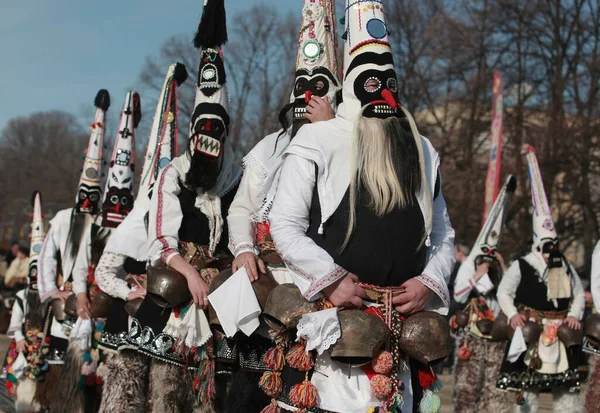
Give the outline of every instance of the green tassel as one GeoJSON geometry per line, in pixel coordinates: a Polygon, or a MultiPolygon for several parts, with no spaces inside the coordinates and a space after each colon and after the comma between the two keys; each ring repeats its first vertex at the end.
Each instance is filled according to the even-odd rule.
{"type": "Polygon", "coordinates": [[[432,392],[427,390],[420,404],[419,409],[419,413],[441,413],[441,401],[439,397],[432,392]]]}
{"type": "Polygon", "coordinates": [[[341,25],[345,25],[345,16],[338,19],[338,20],[341,25]]]}

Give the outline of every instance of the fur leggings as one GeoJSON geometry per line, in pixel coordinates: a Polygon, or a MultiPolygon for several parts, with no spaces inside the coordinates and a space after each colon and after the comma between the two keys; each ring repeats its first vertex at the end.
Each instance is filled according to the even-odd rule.
{"type": "MultiPolygon", "coordinates": [[[[511,399],[508,393],[496,388],[496,382],[503,359],[506,343],[474,338],[469,338],[468,347],[472,352],[469,360],[456,359],[454,376],[455,382],[453,401],[455,413],[473,413],[482,412],[505,413],[511,410],[511,399]]],[[[461,339],[457,344],[457,350],[464,343],[461,339]]]]}
{"type": "MultiPolygon", "coordinates": [[[[571,412],[576,413],[581,412],[580,393],[569,393],[561,389],[555,389],[552,393],[554,398],[553,405],[553,413],[564,413],[571,412]]],[[[539,392],[530,392],[526,391],[524,395],[527,402],[522,406],[515,405],[514,413],[534,413],[538,412],[539,406],[539,392]]],[[[597,411],[596,407],[593,411],[597,411]]]]}
{"type": "Polygon", "coordinates": [[[593,413],[597,412],[600,407],[600,356],[590,356],[590,373],[588,381],[587,392],[585,398],[584,413],[593,413]]]}
{"type": "Polygon", "coordinates": [[[135,352],[124,351],[117,354],[111,354],[106,361],[101,373],[104,380],[104,390],[99,413],[143,413],[147,412],[166,413],[191,413],[193,409],[194,398],[193,393],[193,379],[192,374],[185,374],[183,368],[141,355],[135,352]]]}

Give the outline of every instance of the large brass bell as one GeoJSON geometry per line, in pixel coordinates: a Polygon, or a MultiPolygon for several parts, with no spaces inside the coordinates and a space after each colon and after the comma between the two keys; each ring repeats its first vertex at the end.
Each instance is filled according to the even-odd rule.
{"type": "MultiPolygon", "coordinates": [[[[67,316],[65,312],[65,301],[61,299],[56,299],[52,301],[51,306],[53,316],[55,317],[57,321],[61,322],[66,320],[67,316]]],[[[75,312],[76,314],[76,309],[75,312]]]]}
{"type": "Polygon", "coordinates": [[[103,291],[101,290],[94,295],[90,308],[92,318],[105,318],[109,316],[110,308],[113,303],[113,297],[112,297],[103,291]]]}
{"type": "Polygon", "coordinates": [[[150,266],[147,270],[147,293],[154,303],[163,308],[171,307],[175,307],[185,302],[190,300],[191,296],[188,286],[186,278],[177,271],[161,263],[156,266],[150,266]]]}
{"type": "Polygon", "coordinates": [[[494,322],[490,333],[492,340],[497,341],[505,341],[509,339],[509,326],[507,317],[504,313],[500,313],[494,322]]]}
{"type": "Polygon", "coordinates": [[[383,349],[390,331],[384,321],[374,315],[360,310],[350,309],[339,312],[339,319],[341,330],[341,336],[334,345],[330,347],[329,351],[331,359],[346,365],[361,366],[371,362],[379,353],[383,349]]]}
{"type": "Polygon", "coordinates": [[[480,332],[484,335],[490,335],[491,332],[493,327],[493,321],[491,320],[485,319],[481,319],[476,322],[476,325],[480,332]]]}
{"type": "Polygon", "coordinates": [[[530,320],[526,321],[522,329],[524,340],[526,344],[531,345],[537,343],[542,330],[538,323],[530,320]]]}
{"type": "Polygon", "coordinates": [[[305,299],[298,288],[293,284],[282,284],[275,287],[268,296],[263,313],[263,317],[269,326],[276,331],[286,328],[296,327],[303,315],[312,312],[317,311],[317,306],[316,302],[312,302],[305,299]]]}
{"type": "Polygon", "coordinates": [[[462,311],[458,311],[455,315],[455,318],[456,322],[459,327],[465,327],[468,325],[469,321],[469,314],[462,311]]]}
{"type": "Polygon", "coordinates": [[[400,342],[400,348],[411,357],[425,364],[432,364],[446,357],[451,353],[452,345],[452,339],[450,335],[449,325],[446,318],[434,312],[428,311],[423,311],[410,316],[403,321],[402,326],[400,342]]]}
{"type": "Polygon", "coordinates": [[[64,313],[68,316],[72,318],[78,318],[77,303],[76,294],[72,294],[65,300],[64,305],[64,313]]]}
{"type": "Polygon", "coordinates": [[[143,302],[143,298],[136,298],[138,299],[131,300],[126,302],[124,307],[125,307],[126,312],[132,317],[136,317],[135,316],[138,310],[143,302]]]}
{"type": "Polygon", "coordinates": [[[570,327],[564,322],[558,329],[558,337],[563,343],[567,348],[575,346],[581,345],[583,340],[583,329],[575,330],[570,327]]]}
{"type": "Polygon", "coordinates": [[[587,338],[595,345],[598,346],[600,343],[600,314],[591,314],[585,322],[584,333],[587,338]]]}

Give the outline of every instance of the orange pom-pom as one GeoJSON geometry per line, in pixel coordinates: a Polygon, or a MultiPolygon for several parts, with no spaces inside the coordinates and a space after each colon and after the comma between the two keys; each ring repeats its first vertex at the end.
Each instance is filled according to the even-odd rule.
{"type": "Polygon", "coordinates": [[[271,403],[262,410],[261,411],[260,413],[280,413],[281,411],[280,407],[278,405],[276,400],[274,399],[272,399],[271,403]]]}
{"type": "Polygon", "coordinates": [[[381,374],[377,374],[371,378],[370,383],[372,393],[379,399],[386,399],[389,397],[393,390],[392,382],[390,378],[381,374]]]}
{"type": "Polygon", "coordinates": [[[375,359],[372,364],[373,370],[377,373],[387,375],[391,373],[393,365],[393,357],[391,353],[387,351],[382,351],[375,359]]]}
{"type": "Polygon", "coordinates": [[[471,352],[467,346],[463,345],[458,351],[458,358],[465,361],[469,360],[471,356],[471,352]]]}
{"type": "Polygon", "coordinates": [[[276,398],[281,392],[283,387],[280,373],[268,371],[263,373],[259,382],[259,386],[264,392],[264,393],[273,398],[276,398]]]}
{"type": "Polygon", "coordinates": [[[301,408],[311,408],[317,406],[318,392],[316,388],[311,382],[307,379],[301,383],[294,385],[291,389],[289,394],[289,398],[292,403],[297,406],[301,408]]]}
{"type": "Polygon", "coordinates": [[[274,347],[269,349],[265,355],[264,358],[265,363],[268,368],[275,371],[282,371],[284,367],[285,363],[285,358],[282,350],[278,347],[274,347]]]}
{"type": "Polygon", "coordinates": [[[314,362],[311,354],[307,354],[305,345],[300,343],[294,345],[289,351],[285,358],[289,365],[291,367],[300,371],[310,371],[314,366],[314,362]]]}

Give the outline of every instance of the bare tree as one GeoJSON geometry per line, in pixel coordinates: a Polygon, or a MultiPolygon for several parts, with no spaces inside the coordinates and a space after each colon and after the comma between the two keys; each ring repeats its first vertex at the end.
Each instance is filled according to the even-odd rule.
{"type": "MultiPolygon", "coordinates": [[[[224,48],[224,57],[227,73],[227,90],[230,95],[229,110],[232,122],[228,139],[238,155],[243,155],[265,136],[279,129],[277,118],[280,110],[288,100],[293,86],[293,72],[295,60],[298,19],[291,15],[281,16],[274,8],[263,5],[258,5],[229,19],[229,42],[224,48]]],[[[155,99],[162,85],[166,68],[175,61],[181,62],[186,66],[190,79],[180,88],[179,95],[181,136],[188,137],[188,123],[192,113],[199,60],[199,51],[192,46],[191,35],[173,37],[167,40],[157,56],[148,57],[139,77],[141,87],[151,98],[145,108],[152,108],[155,104],[155,99]]]]}
{"type": "Polygon", "coordinates": [[[18,202],[29,199],[33,190],[39,189],[43,194],[45,201],[56,203],[67,208],[74,204],[77,185],[89,136],[69,113],[57,111],[35,113],[29,116],[15,118],[9,121],[0,138],[0,170],[2,170],[2,190],[0,194],[0,216],[18,202]]]}

